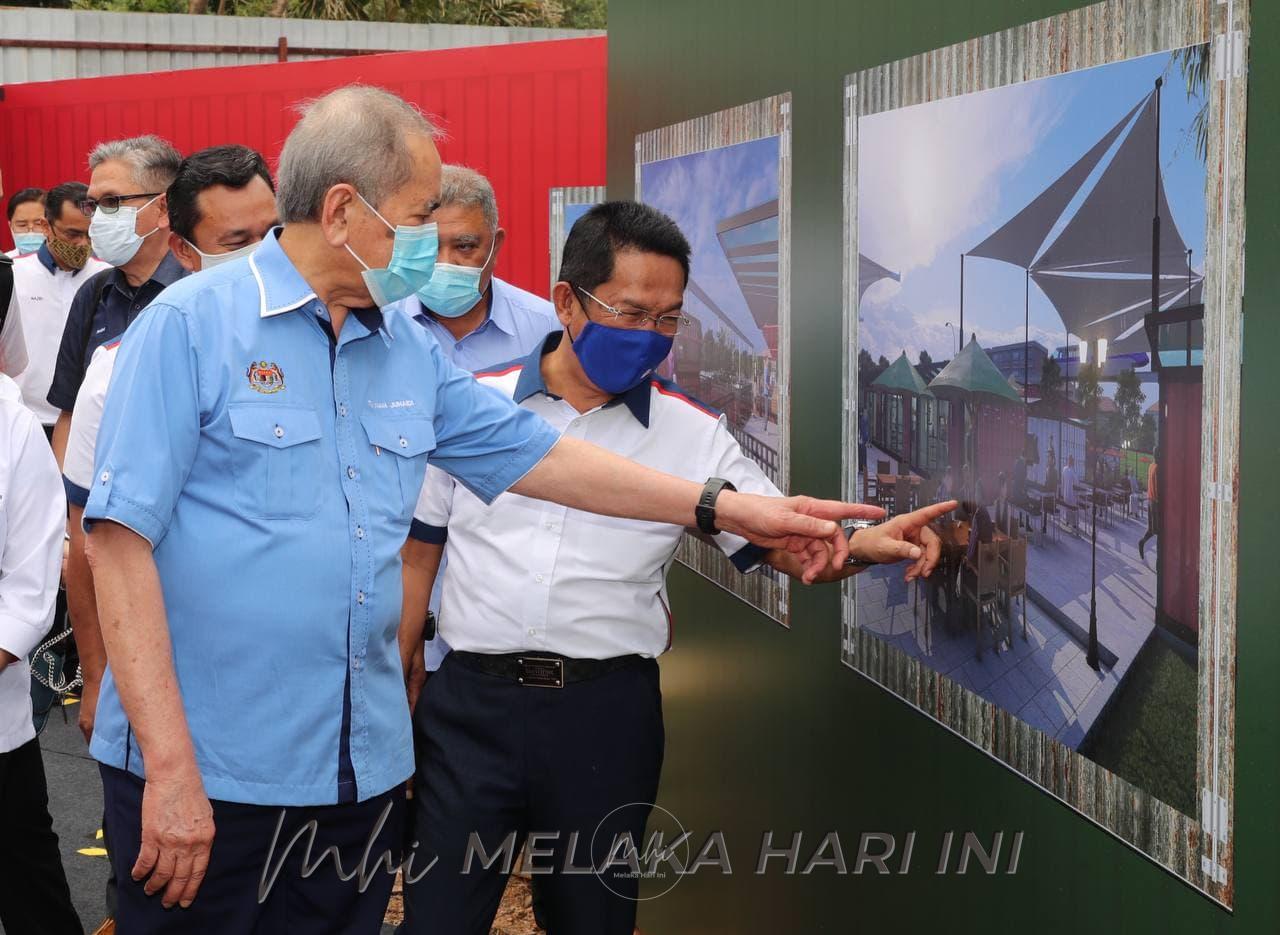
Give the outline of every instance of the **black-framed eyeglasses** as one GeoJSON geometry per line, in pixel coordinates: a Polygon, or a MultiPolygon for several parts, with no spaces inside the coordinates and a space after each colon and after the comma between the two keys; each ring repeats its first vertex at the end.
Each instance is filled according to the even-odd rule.
{"type": "Polygon", "coordinates": [[[640,309],[615,307],[607,304],[580,286],[574,286],[583,294],[613,316],[614,320],[629,328],[640,328],[647,322],[653,322],[656,330],[662,334],[671,335],[677,334],[681,328],[691,324],[691,319],[682,313],[678,312],[655,316],[646,310],[640,309]]]}
{"type": "Polygon", "coordinates": [[[159,197],[164,192],[151,192],[126,195],[105,195],[98,199],[85,198],[79,201],[77,205],[86,217],[92,217],[96,210],[101,210],[106,214],[116,214],[122,203],[134,199],[159,197]]]}

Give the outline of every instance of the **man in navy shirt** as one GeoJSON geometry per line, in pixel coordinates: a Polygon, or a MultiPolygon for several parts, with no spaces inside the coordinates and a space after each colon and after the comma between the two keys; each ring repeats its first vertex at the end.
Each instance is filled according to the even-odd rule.
{"type": "Polygon", "coordinates": [[[151,135],[100,143],[89,155],[91,175],[87,196],[80,206],[90,221],[89,233],[96,256],[115,268],[96,275],[79,288],[68,315],[47,400],[59,412],[51,440],[58,462],[62,462],[76,397],[94,350],[120,336],[139,313],[166,287],[186,274],[169,249],[166,189],[173,182],[182,159],[177,150],[168,142],[151,135]]]}

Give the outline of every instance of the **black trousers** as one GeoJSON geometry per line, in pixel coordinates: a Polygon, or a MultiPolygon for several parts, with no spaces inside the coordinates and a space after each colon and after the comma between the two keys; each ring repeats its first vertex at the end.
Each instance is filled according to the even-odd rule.
{"type": "Polygon", "coordinates": [[[626,834],[643,853],[645,824],[657,793],[663,756],[664,734],[657,662],[649,659],[561,689],[528,687],[469,668],[451,655],[427,682],[414,714],[416,759],[412,854],[405,886],[406,932],[421,935],[488,935],[511,867],[504,858],[483,869],[481,859],[505,848],[515,855],[531,833],[530,850],[550,852],[533,861],[542,912],[550,935],[632,935],[639,882],[622,864],[611,862],[626,834]],[[566,861],[584,872],[565,873],[566,861]]]}
{"type": "Polygon", "coordinates": [[[38,740],[33,739],[20,747],[0,755],[0,927],[9,935],[81,935],[83,930],[72,903],[48,806],[46,779],[38,740]]]}
{"type": "Polygon", "coordinates": [[[144,781],[123,770],[101,765],[107,821],[111,829],[110,857],[118,880],[116,922],[121,935],[173,934],[191,935],[378,935],[400,859],[405,816],[403,785],[359,804],[287,808],[213,801],[215,833],[208,872],[191,907],[163,909],[160,894],[146,896],[143,883],[132,880],[131,872],[141,845],[141,809],[144,781]]]}

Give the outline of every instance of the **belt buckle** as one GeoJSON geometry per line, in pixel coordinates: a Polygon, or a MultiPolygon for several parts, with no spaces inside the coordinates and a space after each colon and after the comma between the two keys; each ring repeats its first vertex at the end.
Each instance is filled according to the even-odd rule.
{"type": "Polygon", "coordinates": [[[529,687],[564,688],[564,660],[557,657],[523,656],[517,658],[517,680],[522,686],[529,687]]]}

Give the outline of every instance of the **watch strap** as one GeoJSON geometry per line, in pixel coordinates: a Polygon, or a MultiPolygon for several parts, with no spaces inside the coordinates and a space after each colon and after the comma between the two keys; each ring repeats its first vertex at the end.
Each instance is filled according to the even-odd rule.
{"type": "Polygon", "coordinates": [[[698,529],[703,533],[709,535],[717,535],[720,531],[716,524],[716,512],[715,505],[719,495],[724,490],[736,491],[736,487],[730,482],[722,478],[712,477],[705,483],[695,508],[695,516],[698,529]]]}

